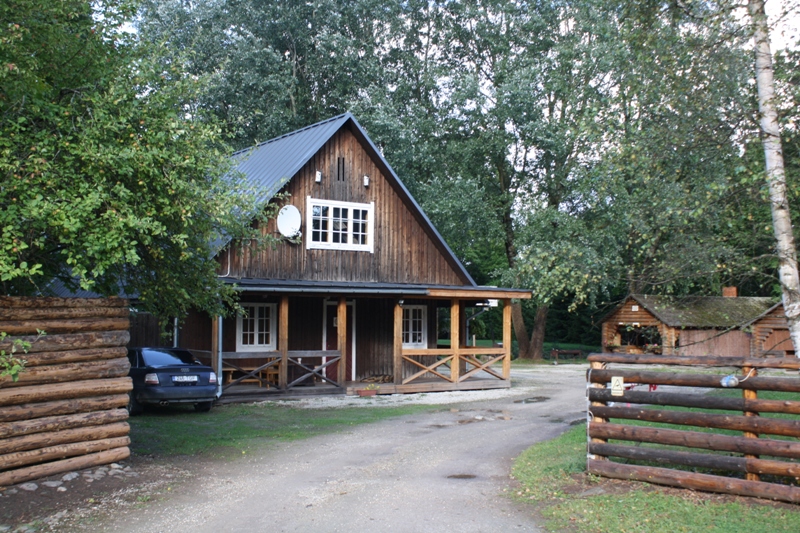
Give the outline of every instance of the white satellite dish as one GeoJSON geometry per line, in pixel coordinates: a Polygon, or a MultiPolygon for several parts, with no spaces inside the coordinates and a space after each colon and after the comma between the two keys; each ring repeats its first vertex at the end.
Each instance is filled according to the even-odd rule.
{"type": "Polygon", "coordinates": [[[285,205],[279,212],[277,218],[277,228],[281,235],[288,238],[293,238],[300,235],[301,223],[301,215],[298,209],[293,205],[285,205]]]}

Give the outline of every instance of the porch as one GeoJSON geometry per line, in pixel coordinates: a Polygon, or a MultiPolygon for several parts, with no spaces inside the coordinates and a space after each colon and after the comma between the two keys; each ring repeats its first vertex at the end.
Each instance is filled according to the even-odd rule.
{"type": "MultiPolygon", "coordinates": [[[[511,334],[511,297],[529,297],[529,292],[504,289],[476,288],[451,290],[439,288],[405,288],[405,294],[335,295],[328,293],[295,295],[287,294],[284,286],[281,294],[261,295],[274,309],[274,317],[267,317],[262,322],[274,321],[276,327],[274,349],[267,351],[223,350],[223,337],[230,349],[233,321],[215,317],[210,320],[211,350],[192,350],[202,359],[210,363],[221,378],[222,401],[250,400],[277,395],[340,394],[354,395],[361,389],[377,389],[377,394],[386,394],[510,388],[511,334]],[[467,308],[485,304],[489,298],[502,301],[502,342],[490,347],[467,346],[467,308]],[[433,329],[432,337],[416,344],[410,342],[409,329],[414,320],[433,329]],[[437,317],[445,314],[449,320],[449,346],[438,346],[437,317]],[[318,350],[296,349],[299,344],[320,346],[318,350]],[[366,310],[358,314],[358,331],[356,327],[356,308],[366,310]],[[425,309],[434,310],[425,317],[425,309]]],[[[239,322],[235,335],[242,335],[242,326],[239,322]]],[[[244,293],[242,299],[244,306],[251,297],[244,293]]]]}

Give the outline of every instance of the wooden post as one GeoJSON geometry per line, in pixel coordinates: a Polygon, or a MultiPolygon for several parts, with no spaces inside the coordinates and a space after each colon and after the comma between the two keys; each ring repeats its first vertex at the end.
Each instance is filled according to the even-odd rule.
{"type": "Polygon", "coordinates": [[[340,296],[337,308],[337,346],[341,355],[338,365],[337,380],[340,386],[344,387],[347,378],[346,373],[347,345],[347,330],[349,326],[347,323],[347,305],[345,296],[340,296]]]}
{"type": "Polygon", "coordinates": [[[211,363],[210,365],[217,375],[219,380],[223,380],[222,370],[219,364],[219,353],[218,349],[219,343],[219,323],[220,317],[216,316],[211,319],[211,363]]]}
{"type": "MultiPolygon", "coordinates": [[[[745,401],[750,400],[757,400],[757,391],[755,390],[743,389],[743,397],[745,401]]],[[[742,370],[745,378],[749,379],[749,376],[757,376],[757,369],[750,367],[743,367],[742,370]]],[[[745,476],[748,481],[759,481],[760,479],[759,474],[753,473],[746,473],[745,476]]],[[[745,438],[757,438],[760,436],[756,433],[744,431],[743,434],[745,438]]],[[[758,412],[744,411],[745,416],[750,417],[759,416],[758,412]]],[[[745,459],[758,459],[759,456],[755,455],[745,454],[745,459]]]]}
{"type": "Polygon", "coordinates": [[[503,367],[502,368],[503,380],[510,380],[511,358],[511,349],[512,345],[511,334],[511,324],[512,320],[511,311],[511,299],[503,299],[503,334],[502,339],[504,351],[503,367]]]}
{"type": "MultiPolygon", "coordinates": [[[[590,427],[593,425],[607,423],[607,419],[595,416],[589,416],[589,421],[590,427]]],[[[590,362],[590,372],[594,370],[601,370],[605,368],[606,364],[602,362],[590,362]]],[[[606,402],[589,402],[589,410],[591,413],[592,407],[599,406],[603,406],[607,405],[606,402]]],[[[594,438],[590,438],[588,442],[607,443],[607,439],[594,438]]],[[[591,383],[590,388],[597,388],[606,389],[605,384],[595,383],[591,383]]],[[[607,457],[595,456],[594,460],[607,460],[607,457]]],[[[587,453],[587,461],[590,460],[587,453]]]]}
{"type": "Polygon", "coordinates": [[[395,304],[394,310],[393,347],[393,362],[394,384],[399,385],[403,382],[402,337],[402,332],[403,310],[398,300],[395,304]]]}
{"type": "Polygon", "coordinates": [[[286,390],[288,383],[288,351],[289,329],[289,320],[288,316],[289,310],[289,301],[287,295],[281,296],[279,312],[279,332],[278,345],[281,356],[281,361],[279,365],[279,389],[286,390]]]}
{"type": "Polygon", "coordinates": [[[450,325],[451,337],[451,347],[454,357],[451,363],[451,383],[459,383],[461,361],[460,352],[461,332],[462,328],[460,312],[461,310],[461,302],[455,299],[451,301],[451,321],[450,325]]]}

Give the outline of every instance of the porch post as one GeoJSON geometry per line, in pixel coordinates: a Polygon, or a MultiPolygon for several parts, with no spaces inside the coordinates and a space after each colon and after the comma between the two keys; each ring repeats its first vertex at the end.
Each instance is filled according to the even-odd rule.
{"type": "Polygon", "coordinates": [[[503,380],[510,380],[511,358],[511,348],[512,344],[511,335],[511,324],[512,320],[511,313],[511,299],[504,299],[503,302],[503,341],[504,355],[502,368],[503,380]]]}
{"type": "Polygon", "coordinates": [[[398,299],[395,303],[394,309],[393,358],[393,363],[394,385],[401,385],[403,381],[402,368],[403,370],[402,349],[402,328],[403,310],[398,299]]]}
{"type": "Polygon", "coordinates": [[[337,381],[341,387],[345,387],[346,375],[347,343],[347,333],[348,329],[347,318],[347,309],[346,298],[340,295],[337,308],[337,320],[338,324],[337,329],[337,347],[340,352],[340,357],[337,374],[337,381]]]}
{"type": "Polygon", "coordinates": [[[211,360],[210,365],[220,380],[222,380],[221,369],[219,366],[219,362],[218,358],[219,354],[218,350],[219,338],[219,316],[215,316],[211,318],[211,360]]]}
{"type": "Polygon", "coordinates": [[[460,314],[461,308],[461,302],[456,298],[451,301],[451,318],[450,322],[451,338],[451,347],[454,357],[451,363],[451,383],[458,383],[460,378],[461,363],[460,350],[460,340],[462,327],[460,314]]]}
{"type": "Polygon", "coordinates": [[[287,295],[282,295],[280,300],[279,317],[279,331],[278,346],[281,357],[281,361],[279,367],[279,389],[286,390],[288,383],[288,350],[289,328],[289,320],[288,316],[289,308],[289,301],[287,295]]]}

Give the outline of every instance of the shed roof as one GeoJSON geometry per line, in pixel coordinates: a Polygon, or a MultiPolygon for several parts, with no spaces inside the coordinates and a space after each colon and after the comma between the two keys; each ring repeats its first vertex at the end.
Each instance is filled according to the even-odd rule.
{"type": "Polygon", "coordinates": [[[660,321],[671,327],[696,328],[728,328],[742,326],[752,321],[774,306],[775,299],[767,297],[726,297],[692,296],[677,297],[669,296],[657,296],[633,294],[629,297],[635,300],[660,321]]]}
{"type": "MultiPolygon", "coordinates": [[[[473,286],[477,285],[472,278],[392,168],[352,114],[348,112],[270,140],[260,143],[254,147],[234,153],[232,157],[236,163],[234,170],[240,172],[251,186],[264,192],[258,196],[258,203],[262,205],[267,203],[287,182],[293,178],[314,155],[342,128],[347,126],[358,139],[368,147],[377,165],[390,182],[396,186],[398,194],[408,203],[412,211],[420,217],[422,224],[429,229],[435,241],[440,244],[446,256],[457,270],[473,286]]],[[[229,240],[224,240],[215,244],[220,251],[229,240]]]]}

